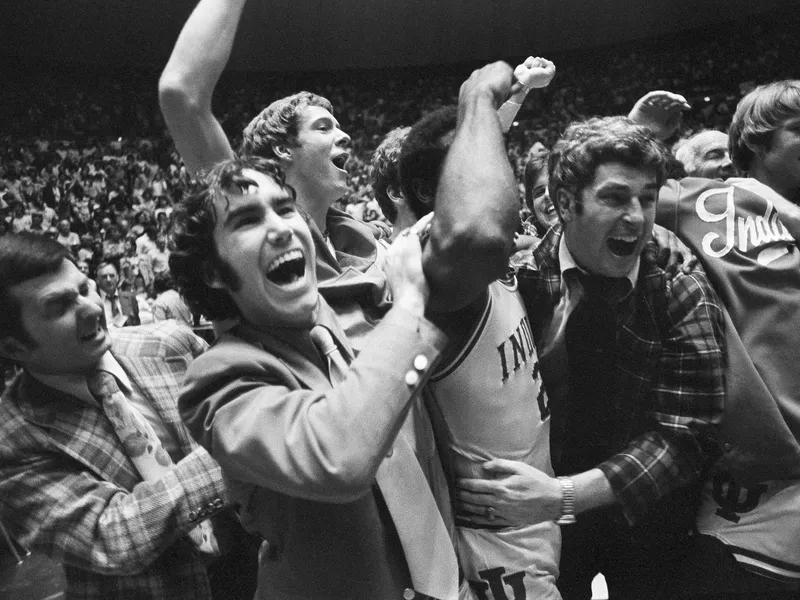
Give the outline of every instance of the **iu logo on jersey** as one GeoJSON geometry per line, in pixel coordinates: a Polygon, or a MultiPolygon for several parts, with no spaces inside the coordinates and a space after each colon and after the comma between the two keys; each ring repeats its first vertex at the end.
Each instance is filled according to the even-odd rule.
{"type": "Polygon", "coordinates": [[[470,580],[469,583],[472,589],[476,594],[477,600],[526,600],[526,592],[523,580],[526,574],[525,572],[521,572],[505,575],[505,569],[501,567],[484,570],[478,573],[483,581],[476,581],[470,580]],[[506,595],[507,590],[514,594],[511,596],[506,595]]]}

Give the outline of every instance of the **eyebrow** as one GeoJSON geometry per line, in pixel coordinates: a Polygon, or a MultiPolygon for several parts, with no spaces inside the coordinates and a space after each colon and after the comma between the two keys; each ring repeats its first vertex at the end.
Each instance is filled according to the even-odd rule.
{"type": "Polygon", "coordinates": [[[46,309],[53,305],[70,298],[75,295],[74,290],[66,289],[55,291],[44,295],[40,300],[42,306],[46,309]]]}
{"type": "Polygon", "coordinates": [[[257,203],[247,203],[238,206],[232,209],[227,213],[224,221],[224,225],[228,225],[232,221],[241,216],[248,213],[257,212],[261,207],[261,205],[257,203]]]}
{"type": "Polygon", "coordinates": [[[333,117],[323,115],[315,119],[311,123],[311,128],[322,122],[332,126],[339,127],[339,123],[333,117]]]}
{"type": "MultiPolygon", "coordinates": [[[[630,185],[624,183],[612,182],[608,182],[602,184],[597,191],[609,191],[616,190],[629,191],[632,189],[630,185]]],[[[658,183],[654,182],[647,184],[644,188],[645,190],[650,189],[659,189],[658,183]]]]}

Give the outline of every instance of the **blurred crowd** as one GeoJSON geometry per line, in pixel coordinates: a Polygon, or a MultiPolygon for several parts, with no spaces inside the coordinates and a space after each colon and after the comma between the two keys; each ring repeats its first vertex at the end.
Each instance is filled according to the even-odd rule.
{"type": "MultiPolygon", "coordinates": [[[[30,230],[54,237],[74,251],[84,269],[94,277],[101,262],[110,261],[117,267],[121,284],[138,294],[145,323],[157,276],[168,271],[168,231],[173,207],[191,183],[164,125],[156,99],[157,72],[82,73],[33,72],[10,78],[1,95],[3,113],[9,117],[0,146],[0,232],[30,230]]],[[[523,161],[529,149],[538,142],[549,148],[570,121],[594,115],[624,114],[645,91],[663,89],[684,95],[693,107],[685,113],[681,136],[700,129],[726,129],[739,98],[761,82],[799,75],[777,56],[791,56],[799,44],[789,23],[781,23],[773,16],[755,22],[733,23],[662,38],[553,57],[559,66],[557,85],[529,94],[507,138],[508,151],[519,176],[521,201],[523,161]]],[[[302,88],[326,96],[337,109],[336,117],[351,138],[349,195],[339,202],[354,217],[367,221],[384,218],[369,186],[368,166],[372,152],[389,129],[410,124],[437,107],[456,102],[460,82],[472,65],[404,70],[293,75],[225,74],[217,89],[213,109],[236,148],[244,125],[273,100],[302,88]]]]}

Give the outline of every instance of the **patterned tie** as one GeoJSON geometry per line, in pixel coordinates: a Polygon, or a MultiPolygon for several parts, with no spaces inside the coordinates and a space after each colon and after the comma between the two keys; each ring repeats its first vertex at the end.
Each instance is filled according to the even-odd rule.
{"type": "MultiPolygon", "coordinates": [[[[101,405],[104,412],[111,423],[124,448],[126,454],[131,460],[144,481],[152,481],[161,478],[170,471],[174,464],[152,427],[132,404],[120,389],[114,376],[107,371],[97,370],[87,378],[88,389],[101,405]]],[[[200,552],[215,556],[219,555],[218,545],[210,521],[205,521],[188,532],[189,537],[200,552]]]]}
{"type": "MultiPolygon", "coordinates": [[[[393,521],[405,554],[415,591],[439,600],[456,600],[458,596],[458,566],[452,542],[423,472],[411,446],[404,434],[400,432],[389,455],[382,462],[376,475],[376,480],[393,521]]],[[[347,362],[339,350],[330,332],[325,326],[317,325],[311,330],[311,338],[322,355],[326,358],[331,382],[335,385],[344,379],[348,368],[347,362]]]]}

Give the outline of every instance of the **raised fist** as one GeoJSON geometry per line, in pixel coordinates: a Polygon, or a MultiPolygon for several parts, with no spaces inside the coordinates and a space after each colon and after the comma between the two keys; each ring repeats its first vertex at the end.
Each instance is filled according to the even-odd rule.
{"type": "Polygon", "coordinates": [[[540,57],[528,57],[522,64],[518,65],[514,71],[514,75],[519,83],[524,87],[528,89],[547,87],[555,76],[556,68],[553,62],[540,57]]]}

